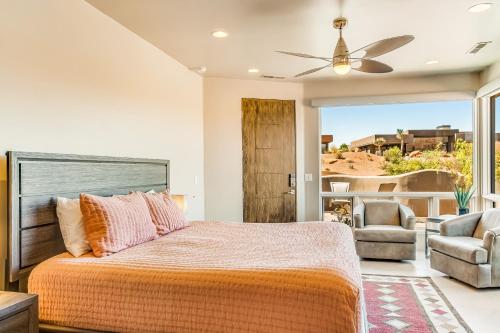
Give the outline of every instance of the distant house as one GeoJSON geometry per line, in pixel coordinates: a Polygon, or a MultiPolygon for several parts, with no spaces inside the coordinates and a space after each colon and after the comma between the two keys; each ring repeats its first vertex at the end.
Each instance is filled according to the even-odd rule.
{"type": "MultiPolygon", "coordinates": [[[[434,149],[438,144],[442,144],[442,149],[448,152],[452,152],[457,139],[463,139],[468,142],[472,142],[472,132],[461,132],[457,129],[451,129],[451,125],[442,125],[434,129],[412,130],[408,130],[404,132],[404,152],[408,153],[417,150],[427,150],[434,149]]],[[[384,150],[394,146],[401,147],[401,141],[396,134],[376,134],[357,140],[351,142],[351,148],[366,152],[375,153],[379,148],[375,145],[376,139],[383,138],[385,142],[381,149],[384,150]]]]}
{"type": "Polygon", "coordinates": [[[329,145],[332,141],[333,143],[333,135],[321,135],[321,149],[322,153],[327,153],[329,148],[329,145]]]}

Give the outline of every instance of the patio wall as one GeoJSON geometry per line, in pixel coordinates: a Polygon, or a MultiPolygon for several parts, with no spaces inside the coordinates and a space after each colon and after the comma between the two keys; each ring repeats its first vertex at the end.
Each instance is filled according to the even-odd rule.
{"type": "MultiPolygon", "coordinates": [[[[360,176],[338,175],[330,175],[322,177],[322,192],[330,192],[330,182],[346,182],[350,183],[350,192],[378,192],[381,184],[386,184],[395,183],[396,186],[392,192],[452,192],[455,181],[454,177],[450,172],[438,170],[422,170],[401,175],[393,176],[360,176]]],[[[427,199],[401,199],[401,202],[411,207],[417,216],[424,217],[428,215],[427,199]]],[[[456,214],[456,208],[454,200],[443,200],[440,201],[440,214],[456,214]]]]}

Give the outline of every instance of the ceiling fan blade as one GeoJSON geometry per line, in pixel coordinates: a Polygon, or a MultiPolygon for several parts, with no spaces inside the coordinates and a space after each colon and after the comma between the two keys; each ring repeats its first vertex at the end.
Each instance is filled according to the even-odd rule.
{"type": "Polygon", "coordinates": [[[282,54],[305,58],[318,59],[319,59],[331,62],[330,61],[332,60],[330,58],[322,57],[318,57],[307,54],[301,53],[297,53],[285,51],[275,51],[282,54]]]}
{"type": "Polygon", "coordinates": [[[313,73],[323,69],[332,65],[331,62],[330,64],[323,66],[319,67],[303,72],[296,75],[295,76],[295,77],[299,77],[313,73]]]}
{"type": "Polygon", "coordinates": [[[356,50],[350,53],[351,54],[363,50],[367,53],[362,58],[374,58],[392,51],[405,45],[410,42],[414,40],[415,37],[412,35],[402,35],[404,36],[399,36],[385,39],[378,41],[356,50]]]}
{"type": "Polygon", "coordinates": [[[370,59],[362,59],[354,61],[353,60],[353,64],[359,63],[362,64],[358,67],[353,66],[352,69],[355,70],[362,72],[371,73],[385,73],[392,72],[393,68],[381,62],[370,59]]]}

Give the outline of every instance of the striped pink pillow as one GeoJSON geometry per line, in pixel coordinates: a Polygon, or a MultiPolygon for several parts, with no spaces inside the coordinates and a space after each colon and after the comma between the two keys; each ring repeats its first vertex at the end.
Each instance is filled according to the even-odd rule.
{"type": "Polygon", "coordinates": [[[157,238],[156,230],[155,226],[152,222],[148,207],[144,199],[140,194],[134,193],[128,195],[108,197],[103,197],[86,194],[80,194],[80,206],[84,220],[84,225],[88,241],[92,249],[95,256],[102,257],[148,241],[157,238]]]}
{"type": "Polygon", "coordinates": [[[146,201],[148,205],[152,220],[155,225],[159,235],[164,235],[175,230],[181,229],[188,226],[189,223],[181,210],[167,192],[160,193],[141,193],[146,201]]]}

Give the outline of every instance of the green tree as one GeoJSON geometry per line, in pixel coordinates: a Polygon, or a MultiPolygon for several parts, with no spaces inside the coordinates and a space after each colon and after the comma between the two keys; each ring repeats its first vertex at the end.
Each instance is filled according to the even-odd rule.
{"type": "Polygon", "coordinates": [[[404,155],[404,146],[406,138],[408,134],[402,129],[397,129],[396,132],[397,132],[396,136],[400,141],[400,150],[403,155],[404,155]]]}
{"type": "Polygon", "coordinates": [[[374,144],[378,149],[378,151],[381,155],[381,148],[386,142],[386,140],[384,138],[380,137],[381,138],[376,138],[375,142],[374,140],[374,144]]]}
{"type": "Polygon", "coordinates": [[[342,152],[347,152],[349,151],[349,147],[346,143],[342,143],[339,147],[339,150],[342,152]]]}

